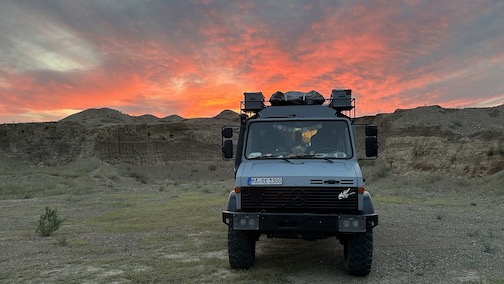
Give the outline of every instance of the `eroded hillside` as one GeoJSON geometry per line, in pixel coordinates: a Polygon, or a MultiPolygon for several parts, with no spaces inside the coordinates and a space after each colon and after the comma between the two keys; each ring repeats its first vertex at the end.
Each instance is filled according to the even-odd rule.
{"type": "MultiPolygon", "coordinates": [[[[97,158],[109,164],[127,163],[141,165],[156,165],[183,160],[220,160],[220,133],[222,126],[237,126],[239,122],[236,112],[225,111],[213,118],[185,119],[178,116],[159,118],[149,115],[134,117],[109,109],[91,109],[71,116],[58,122],[14,124],[0,124],[0,158],[12,161],[22,161],[30,164],[53,165],[63,165],[69,162],[85,158],[97,158]]],[[[391,168],[395,172],[421,171],[438,172],[458,176],[486,176],[504,169],[504,106],[475,109],[445,109],[435,106],[405,110],[398,110],[391,114],[383,114],[358,119],[359,123],[375,122],[380,128],[380,165],[391,168]]]]}
{"type": "Polygon", "coordinates": [[[372,118],[378,125],[382,133],[380,141],[381,155],[386,164],[396,172],[419,171],[439,172],[459,176],[484,176],[495,173],[504,169],[504,106],[481,109],[445,109],[435,106],[405,110],[398,110],[392,114],[378,115],[372,118]]]}

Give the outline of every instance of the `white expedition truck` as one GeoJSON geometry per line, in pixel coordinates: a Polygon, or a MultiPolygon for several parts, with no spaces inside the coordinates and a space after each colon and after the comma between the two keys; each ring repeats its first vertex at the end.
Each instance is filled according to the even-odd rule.
{"type": "MultiPolygon", "coordinates": [[[[316,91],[275,93],[271,97],[268,104],[261,93],[245,93],[241,107],[242,111],[239,131],[229,127],[222,128],[222,149],[225,160],[235,158],[235,186],[229,196],[227,210],[221,213],[223,221],[228,227],[228,248],[230,267],[237,269],[246,269],[252,266],[255,260],[255,244],[263,234],[268,238],[296,238],[312,240],[336,237],[344,247],[345,271],[351,275],[367,276],[371,269],[373,250],[373,229],[378,223],[378,216],[374,211],[370,194],[364,188],[364,181],[357,157],[354,119],[344,114],[353,111],[355,117],[355,101],[351,96],[351,90],[333,90],[330,99],[326,99],[316,91]],[[237,142],[232,140],[234,132],[238,132],[237,142]],[[236,154],[232,148],[236,142],[236,154]]],[[[376,124],[365,125],[366,157],[376,157],[378,149],[376,124]]]]}

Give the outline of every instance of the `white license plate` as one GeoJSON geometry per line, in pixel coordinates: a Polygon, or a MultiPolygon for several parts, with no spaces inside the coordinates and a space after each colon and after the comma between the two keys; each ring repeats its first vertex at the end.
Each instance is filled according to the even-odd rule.
{"type": "Polygon", "coordinates": [[[280,177],[262,177],[260,178],[248,178],[248,185],[282,185],[283,181],[284,180],[280,177]]]}

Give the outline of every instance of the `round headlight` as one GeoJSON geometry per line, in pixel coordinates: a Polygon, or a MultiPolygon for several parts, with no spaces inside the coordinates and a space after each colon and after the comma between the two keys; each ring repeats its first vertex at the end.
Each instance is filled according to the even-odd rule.
{"type": "Polygon", "coordinates": [[[350,221],[346,220],[343,221],[343,225],[346,229],[347,228],[350,226],[350,221]]]}

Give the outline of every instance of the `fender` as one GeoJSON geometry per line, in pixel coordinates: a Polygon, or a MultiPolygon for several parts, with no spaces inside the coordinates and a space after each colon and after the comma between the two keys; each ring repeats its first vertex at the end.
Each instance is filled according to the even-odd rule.
{"type": "Polygon", "coordinates": [[[231,191],[229,195],[228,200],[227,211],[235,212],[237,210],[236,193],[233,191],[231,191]]]}
{"type": "Polygon", "coordinates": [[[368,191],[365,191],[363,194],[363,212],[366,214],[374,214],[374,209],[371,196],[368,191]]]}

